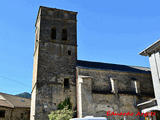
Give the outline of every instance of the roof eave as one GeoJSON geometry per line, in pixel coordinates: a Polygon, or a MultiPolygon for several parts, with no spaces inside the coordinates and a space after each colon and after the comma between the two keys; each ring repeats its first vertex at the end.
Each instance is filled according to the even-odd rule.
{"type": "Polygon", "coordinates": [[[156,51],[160,50],[160,40],[157,41],[145,49],[141,52],[139,54],[143,56],[149,56],[156,51]]]}
{"type": "Polygon", "coordinates": [[[149,56],[149,54],[145,51],[147,50],[144,50],[138,54],[144,56],[149,56]]]}

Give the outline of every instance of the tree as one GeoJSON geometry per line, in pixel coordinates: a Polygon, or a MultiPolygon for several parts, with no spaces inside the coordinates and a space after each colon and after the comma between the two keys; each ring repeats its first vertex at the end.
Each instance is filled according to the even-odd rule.
{"type": "Polygon", "coordinates": [[[72,105],[70,101],[70,98],[69,97],[67,98],[62,102],[58,104],[57,109],[59,109],[59,110],[64,108],[67,107],[68,109],[72,109],[72,105]]]}
{"type": "Polygon", "coordinates": [[[72,105],[70,101],[70,98],[66,98],[63,102],[59,103],[57,107],[58,110],[54,111],[53,111],[48,115],[49,119],[50,120],[68,120],[72,118],[73,116],[74,111],[72,109],[72,105]]]}
{"type": "Polygon", "coordinates": [[[68,120],[72,118],[74,112],[73,111],[73,110],[67,108],[69,107],[66,107],[60,110],[53,111],[47,116],[49,116],[49,120],[68,120]]]}

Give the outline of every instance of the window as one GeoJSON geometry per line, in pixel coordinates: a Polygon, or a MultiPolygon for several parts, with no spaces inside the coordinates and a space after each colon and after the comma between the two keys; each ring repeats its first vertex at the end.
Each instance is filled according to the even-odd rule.
{"type": "Polygon", "coordinates": [[[62,29],[62,40],[67,40],[67,30],[66,29],[62,29]]]}
{"type": "Polygon", "coordinates": [[[25,118],[24,117],[24,113],[21,113],[21,119],[25,118]]]}
{"type": "Polygon", "coordinates": [[[64,88],[67,89],[69,88],[69,80],[70,79],[66,78],[64,80],[64,88]]]}
{"type": "Polygon", "coordinates": [[[0,118],[5,118],[5,110],[0,110],[0,118]]]}
{"type": "Polygon", "coordinates": [[[68,55],[71,55],[71,50],[68,50],[68,55]]]}
{"type": "Polygon", "coordinates": [[[111,85],[111,89],[114,94],[115,92],[115,80],[114,82],[113,78],[110,78],[111,85]]]}
{"type": "Polygon", "coordinates": [[[134,81],[134,84],[136,93],[138,93],[138,90],[137,81],[134,81]]]}
{"type": "Polygon", "coordinates": [[[134,92],[136,93],[140,92],[138,90],[138,85],[137,81],[133,80],[131,84],[133,85],[131,86],[134,92]]]}
{"type": "Polygon", "coordinates": [[[51,39],[54,39],[52,40],[56,39],[56,28],[52,28],[51,31],[51,39]]]}

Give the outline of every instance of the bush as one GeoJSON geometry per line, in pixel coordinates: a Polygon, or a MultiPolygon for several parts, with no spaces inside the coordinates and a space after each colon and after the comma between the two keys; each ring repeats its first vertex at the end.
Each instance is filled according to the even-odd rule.
{"type": "Polygon", "coordinates": [[[67,108],[69,107],[66,107],[60,110],[53,111],[48,115],[49,119],[50,120],[67,120],[71,119],[73,115],[73,111],[70,109],[67,108]]]}
{"type": "Polygon", "coordinates": [[[49,119],[50,120],[68,120],[72,118],[73,116],[74,111],[72,109],[72,105],[70,101],[70,98],[66,98],[63,102],[59,103],[57,107],[58,110],[54,111],[53,111],[48,115],[49,119]]]}
{"type": "Polygon", "coordinates": [[[58,104],[57,109],[60,109],[58,110],[63,109],[66,107],[69,109],[72,109],[72,105],[70,101],[70,98],[69,97],[67,98],[62,102],[58,104]]]}

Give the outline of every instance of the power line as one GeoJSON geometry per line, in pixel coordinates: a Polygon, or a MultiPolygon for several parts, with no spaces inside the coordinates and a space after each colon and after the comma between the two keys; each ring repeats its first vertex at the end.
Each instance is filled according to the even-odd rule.
{"type": "Polygon", "coordinates": [[[26,86],[29,87],[31,87],[29,85],[25,84],[24,83],[14,79],[0,75],[0,78],[2,78],[16,83],[22,85],[26,87],[26,86]]]}

